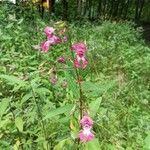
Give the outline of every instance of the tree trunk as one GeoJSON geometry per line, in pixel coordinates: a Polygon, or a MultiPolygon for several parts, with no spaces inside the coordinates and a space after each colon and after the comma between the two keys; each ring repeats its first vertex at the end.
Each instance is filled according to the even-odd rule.
{"type": "Polygon", "coordinates": [[[67,0],[62,0],[63,6],[63,20],[68,20],[68,4],[67,0]]]}
{"type": "Polygon", "coordinates": [[[121,18],[122,18],[122,14],[125,6],[125,0],[122,0],[120,4],[120,7],[118,11],[119,12],[118,17],[121,18]]]}
{"type": "Polygon", "coordinates": [[[41,3],[41,14],[42,20],[44,17],[44,5],[43,7],[44,0],[42,0],[41,3]]]}
{"type": "Polygon", "coordinates": [[[57,1],[54,0],[50,0],[52,1],[51,5],[52,4],[51,8],[52,7],[51,11],[52,9],[52,12],[55,12],[55,2],[57,1]]]}
{"type": "Polygon", "coordinates": [[[141,16],[143,9],[145,1],[146,0],[142,0],[141,3],[139,13],[138,17],[140,20],[141,16]]]}
{"type": "Polygon", "coordinates": [[[113,18],[116,18],[118,14],[118,10],[120,2],[120,0],[119,0],[115,1],[115,2],[113,14],[113,18]]]}
{"type": "Polygon", "coordinates": [[[102,9],[101,11],[102,3],[101,4],[102,0],[99,0],[97,11],[97,17],[99,18],[101,15],[101,13],[102,9]]]}
{"type": "Polygon", "coordinates": [[[125,6],[125,11],[123,19],[126,19],[127,17],[128,10],[130,2],[130,0],[128,0],[125,6]]]}
{"type": "Polygon", "coordinates": [[[136,5],[135,16],[135,21],[139,20],[138,19],[139,14],[138,16],[138,14],[140,2],[140,0],[136,0],[136,4],[134,5],[136,5]]]}

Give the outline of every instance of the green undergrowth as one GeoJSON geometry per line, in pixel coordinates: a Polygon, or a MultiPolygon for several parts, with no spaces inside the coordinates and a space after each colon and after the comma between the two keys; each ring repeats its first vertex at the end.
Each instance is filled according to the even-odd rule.
{"type": "MultiPolygon", "coordinates": [[[[76,130],[70,134],[70,120],[73,121],[70,114],[75,108],[74,102],[78,100],[78,91],[76,85],[76,81],[73,80],[74,72],[65,73],[62,65],[57,63],[56,58],[62,55],[67,57],[70,50],[67,44],[61,44],[50,49],[48,53],[44,54],[32,47],[41,43],[44,39],[43,28],[46,26],[53,26],[54,21],[46,23],[39,18],[27,22],[24,18],[16,19],[13,14],[4,13],[4,9],[0,9],[0,149],[7,150],[12,149],[17,150],[21,149],[26,150],[42,150],[47,149],[46,144],[49,143],[49,149],[60,150],[76,150],[76,143],[72,140],[75,138],[76,130]],[[49,80],[51,70],[54,64],[56,65],[56,70],[58,78],[58,82],[55,86],[51,85],[49,80]],[[67,88],[62,87],[63,81],[69,82],[67,88]],[[45,139],[44,130],[45,130],[47,141],[45,139]],[[43,119],[45,126],[43,130],[43,119]]],[[[93,144],[89,143],[79,149],[96,150],[150,150],[150,110],[149,106],[150,94],[149,90],[150,82],[150,48],[146,45],[141,37],[141,33],[139,29],[135,29],[133,24],[129,22],[111,22],[107,21],[100,24],[95,25],[91,23],[86,23],[83,25],[78,25],[73,23],[69,24],[69,28],[72,42],[85,41],[88,46],[88,53],[87,57],[89,61],[88,67],[85,71],[81,71],[82,76],[84,76],[84,80],[82,86],[85,98],[89,103],[90,114],[94,121],[94,130],[96,137],[93,144]]]]}

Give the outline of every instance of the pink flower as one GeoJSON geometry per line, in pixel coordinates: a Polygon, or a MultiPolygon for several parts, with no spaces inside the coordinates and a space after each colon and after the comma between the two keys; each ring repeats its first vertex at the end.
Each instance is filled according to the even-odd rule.
{"type": "Polygon", "coordinates": [[[67,42],[68,40],[67,36],[64,36],[63,39],[64,42],[67,42]]]}
{"type": "Polygon", "coordinates": [[[86,45],[82,42],[74,44],[73,44],[71,48],[74,52],[75,50],[76,55],[76,59],[74,61],[74,66],[77,68],[84,68],[82,69],[86,68],[87,64],[88,64],[88,60],[85,58],[85,54],[87,50],[87,49],[86,45]]]}
{"type": "Polygon", "coordinates": [[[63,63],[61,64],[65,63],[65,59],[62,55],[61,57],[59,57],[57,61],[60,63],[63,63]]]}
{"type": "Polygon", "coordinates": [[[87,64],[88,64],[88,60],[83,56],[84,57],[80,57],[79,55],[77,55],[75,60],[74,61],[74,66],[77,68],[84,68],[82,69],[86,68],[87,64]]]}
{"type": "Polygon", "coordinates": [[[52,45],[61,43],[61,39],[57,36],[53,35],[49,38],[48,37],[48,41],[51,43],[49,44],[53,44],[52,45]]]}
{"type": "Polygon", "coordinates": [[[80,125],[81,123],[82,127],[86,127],[84,126],[89,127],[91,128],[93,124],[93,120],[88,116],[84,115],[86,116],[82,116],[84,117],[80,120],[80,125]]]}
{"type": "Polygon", "coordinates": [[[56,30],[52,27],[48,27],[48,25],[44,30],[44,31],[46,35],[46,36],[50,37],[54,34],[52,33],[56,30]]]}
{"type": "Polygon", "coordinates": [[[40,47],[42,48],[40,49],[44,52],[48,52],[48,51],[50,47],[50,42],[48,41],[44,42],[43,42],[40,47]]]}
{"type": "Polygon", "coordinates": [[[88,142],[92,140],[93,140],[94,136],[94,135],[91,131],[91,127],[84,127],[83,130],[80,131],[79,136],[81,142],[88,142]]]}
{"type": "Polygon", "coordinates": [[[87,50],[87,49],[86,45],[82,42],[74,44],[73,44],[71,48],[73,50],[77,53],[77,55],[81,53],[84,54],[87,50]]]}
{"type": "Polygon", "coordinates": [[[52,76],[51,78],[50,76],[50,82],[53,86],[54,85],[56,84],[58,80],[57,80],[56,76],[52,76]]]}

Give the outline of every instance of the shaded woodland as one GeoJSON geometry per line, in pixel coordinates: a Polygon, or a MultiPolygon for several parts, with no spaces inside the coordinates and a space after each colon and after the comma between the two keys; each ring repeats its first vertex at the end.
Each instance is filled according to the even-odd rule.
{"type": "MultiPolygon", "coordinates": [[[[136,22],[140,21],[149,22],[150,20],[150,1],[148,0],[34,0],[30,1],[24,0],[17,0],[15,5],[18,7],[20,6],[27,7],[32,5],[32,7],[35,5],[43,19],[47,13],[49,17],[53,16],[58,17],[63,19],[64,20],[77,19],[102,20],[112,20],[110,19],[117,20],[135,20],[136,22]]],[[[21,8],[24,9],[26,8],[21,8]]]]}

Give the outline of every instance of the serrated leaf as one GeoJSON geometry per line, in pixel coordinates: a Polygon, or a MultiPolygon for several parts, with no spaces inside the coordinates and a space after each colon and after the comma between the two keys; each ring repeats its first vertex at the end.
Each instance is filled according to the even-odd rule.
{"type": "Polygon", "coordinates": [[[32,93],[28,93],[26,94],[22,97],[21,104],[22,104],[32,97],[32,93]]]}
{"type": "Polygon", "coordinates": [[[17,24],[21,24],[23,22],[23,18],[21,18],[17,24]]]}
{"type": "Polygon", "coordinates": [[[145,139],[144,142],[144,147],[146,150],[150,150],[150,132],[145,139]]]}
{"type": "Polygon", "coordinates": [[[46,88],[42,87],[44,88],[37,88],[33,90],[40,95],[42,94],[45,95],[46,93],[50,93],[50,90],[46,88]]]}
{"type": "Polygon", "coordinates": [[[41,79],[40,77],[37,77],[31,80],[31,85],[34,90],[39,86],[38,83],[41,79]]]}
{"type": "Polygon", "coordinates": [[[17,127],[20,132],[24,131],[23,130],[23,125],[24,123],[21,117],[17,117],[15,120],[16,127],[17,127]]]}
{"type": "Polygon", "coordinates": [[[92,140],[92,141],[87,143],[85,147],[85,150],[101,150],[99,141],[97,140],[99,139],[96,139],[92,140]]]}
{"type": "Polygon", "coordinates": [[[8,81],[8,83],[12,85],[17,84],[21,85],[19,86],[23,86],[27,83],[26,82],[20,79],[15,76],[9,75],[0,75],[0,78],[2,78],[8,81]]]}
{"type": "Polygon", "coordinates": [[[5,128],[11,121],[10,122],[9,118],[5,118],[5,120],[1,120],[0,123],[0,128],[4,128],[3,127],[5,128]]]}
{"type": "Polygon", "coordinates": [[[11,23],[6,26],[7,29],[13,27],[14,23],[11,23]]]}
{"type": "Polygon", "coordinates": [[[60,141],[54,148],[54,150],[59,150],[63,149],[64,146],[66,141],[64,140],[60,141]]]}
{"type": "Polygon", "coordinates": [[[14,146],[14,150],[19,150],[20,141],[18,140],[17,140],[14,146]]]}
{"type": "Polygon", "coordinates": [[[69,72],[65,72],[65,76],[67,81],[69,90],[71,90],[73,92],[73,96],[77,99],[79,98],[79,90],[78,86],[75,81],[71,74],[69,72]]]}
{"type": "Polygon", "coordinates": [[[73,104],[69,104],[64,106],[51,110],[44,118],[45,119],[51,119],[51,118],[60,114],[67,113],[65,112],[70,112],[73,106],[73,104]]]}
{"type": "Polygon", "coordinates": [[[7,35],[3,35],[2,39],[6,41],[13,39],[13,38],[7,35]]]}
{"type": "Polygon", "coordinates": [[[72,144],[73,144],[70,138],[66,138],[68,139],[65,139],[61,141],[56,145],[55,144],[54,150],[63,150],[65,146],[66,147],[69,146],[70,148],[72,144]]]}
{"type": "Polygon", "coordinates": [[[116,81],[114,80],[109,80],[111,81],[106,81],[99,83],[93,83],[89,81],[83,82],[82,84],[82,88],[85,94],[89,96],[90,97],[98,97],[102,95],[102,94],[110,89],[116,85],[116,81]]]}
{"type": "Polygon", "coordinates": [[[9,104],[9,99],[4,98],[4,100],[3,98],[1,102],[0,103],[0,121],[7,108],[9,104]]]}
{"type": "Polygon", "coordinates": [[[89,105],[90,111],[90,116],[93,117],[95,116],[99,109],[102,99],[102,97],[101,97],[97,98],[97,99],[92,101],[89,105]]]}
{"type": "Polygon", "coordinates": [[[114,145],[108,144],[108,147],[107,145],[108,150],[117,150],[117,149],[114,145]]]}

